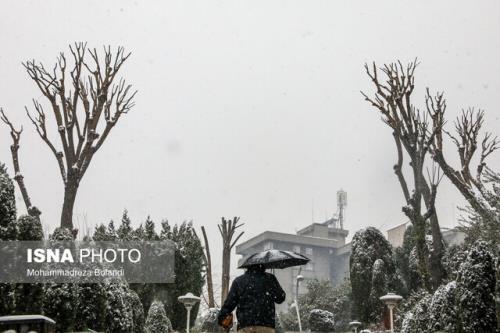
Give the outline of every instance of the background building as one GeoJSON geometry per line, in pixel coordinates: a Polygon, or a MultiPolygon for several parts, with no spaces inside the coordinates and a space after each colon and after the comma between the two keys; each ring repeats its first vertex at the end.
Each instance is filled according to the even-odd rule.
{"type": "Polygon", "coordinates": [[[300,294],[306,291],[306,282],[311,279],[330,280],[333,286],[340,284],[349,273],[350,244],[346,244],[347,230],[344,230],[344,210],[347,202],[345,192],[340,190],[337,194],[338,211],[335,216],[321,223],[313,223],[298,231],[294,234],[266,231],[242,243],[236,247],[236,253],[242,256],[241,260],[256,252],[272,249],[292,251],[302,254],[312,260],[307,265],[280,270],[275,270],[274,273],[287,294],[286,302],[278,309],[283,311],[296,296],[296,278],[300,273],[305,279],[300,285],[298,292],[300,294]]]}

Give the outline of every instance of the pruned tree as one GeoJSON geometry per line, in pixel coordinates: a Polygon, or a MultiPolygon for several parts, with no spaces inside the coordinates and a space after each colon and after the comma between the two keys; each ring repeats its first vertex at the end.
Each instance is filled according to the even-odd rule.
{"type": "Polygon", "coordinates": [[[41,213],[37,207],[33,206],[26,186],[24,182],[24,177],[21,172],[19,161],[19,154],[18,152],[20,147],[19,143],[23,129],[22,126],[18,131],[15,127],[5,114],[4,110],[0,107],[0,118],[9,128],[13,143],[10,146],[15,176],[14,177],[22,195],[27,211],[29,215],[34,217],[38,217],[41,213]]]}
{"type": "Polygon", "coordinates": [[[207,304],[210,309],[215,308],[215,301],[213,283],[212,267],[211,256],[208,238],[206,232],[205,227],[201,226],[204,242],[204,250],[205,272],[205,278],[207,286],[207,293],[208,297],[207,304]]]}
{"type": "Polygon", "coordinates": [[[434,159],[439,165],[448,179],[452,182],[472,207],[484,220],[493,221],[498,218],[496,211],[500,206],[497,198],[500,192],[495,192],[495,188],[491,189],[485,184],[490,182],[499,175],[486,166],[487,157],[500,148],[500,142],[497,137],[488,132],[481,134],[484,123],[484,111],[471,108],[462,111],[461,115],[457,117],[454,123],[455,133],[448,132],[444,129],[445,121],[446,101],[443,93],[438,93],[432,96],[427,88],[426,101],[427,110],[433,121],[433,130],[436,134],[433,138],[431,150],[434,159]],[[443,135],[450,137],[456,147],[460,163],[459,169],[451,166],[444,154],[443,135]],[[474,162],[476,162],[475,175],[472,170],[474,162]]]}
{"type": "Polygon", "coordinates": [[[392,130],[397,153],[397,161],[394,167],[394,171],[399,181],[406,203],[402,210],[414,226],[416,246],[420,272],[423,279],[424,286],[430,290],[440,285],[445,275],[441,260],[444,253],[444,245],[435,206],[437,191],[442,176],[437,168],[433,166],[430,173],[426,165],[426,160],[438,131],[434,126],[427,112],[422,112],[414,106],[411,99],[414,88],[414,73],[418,64],[416,60],[404,66],[399,62],[386,65],[378,69],[374,62],[371,69],[366,63],[365,67],[366,72],[376,89],[374,96],[370,97],[362,92],[366,100],[381,113],[383,122],[392,130]],[[426,243],[426,225],[429,224],[433,240],[430,252],[426,243]],[[411,170],[411,179],[407,179],[403,170],[404,160],[407,156],[411,170]],[[379,70],[385,75],[382,81],[378,78],[379,70]],[[427,179],[424,172],[428,175],[427,179]]]}
{"type": "MultiPolygon", "coordinates": [[[[86,43],[77,43],[70,47],[71,60],[67,61],[65,54],[61,52],[53,68],[49,69],[34,60],[26,61],[23,66],[44,97],[55,120],[54,126],[58,133],[59,145],[49,135],[49,123],[44,105],[33,98],[33,111],[25,110],[40,137],[49,148],[56,160],[64,187],[64,198],[61,215],[61,226],[73,230],[73,209],[79,186],[95,154],[102,146],[121,116],[133,109],[135,92],[122,78],[118,79],[118,74],[122,66],[131,54],[125,52],[124,47],[119,47],[113,52],[110,47],[104,47],[103,56],[99,55],[96,49],[87,49],[86,43]]],[[[13,155],[17,153],[20,131],[15,132],[11,125],[14,142],[13,155]]],[[[30,197],[23,193],[25,201],[30,197]]],[[[18,180],[22,192],[22,186],[18,180]]]]}
{"type": "Polygon", "coordinates": [[[231,220],[232,219],[227,220],[222,216],[221,222],[218,226],[220,233],[222,237],[223,246],[222,261],[222,270],[221,293],[221,304],[223,304],[226,298],[229,291],[230,279],[230,272],[231,252],[233,248],[244,233],[242,230],[235,238],[235,233],[237,229],[244,225],[243,223],[239,224],[240,217],[235,217],[231,220]]]}

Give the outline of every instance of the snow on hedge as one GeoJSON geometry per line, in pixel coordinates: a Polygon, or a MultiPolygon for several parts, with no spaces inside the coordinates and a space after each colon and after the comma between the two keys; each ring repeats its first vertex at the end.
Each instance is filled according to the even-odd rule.
{"type": "Polygon", "coordinates": [[[324,310],[318,309],[314,309],[310,311],[309,320],[309,327],[312,332],[334,332],[335,321],[334,320],[334,316],[331,312],[324,310]]]}

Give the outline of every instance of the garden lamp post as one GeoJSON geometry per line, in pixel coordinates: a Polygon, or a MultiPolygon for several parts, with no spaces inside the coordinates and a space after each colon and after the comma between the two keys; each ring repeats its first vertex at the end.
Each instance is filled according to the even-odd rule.
{"type": "Polygon", "coordinates": [[[298,321],[299,328],[299,332],[302,332],[302,328],[300,315],[298,299],[299,290],[299,286],[300,282],[304,280],[304,278],[302,275],[298,275],[296,278],[296,287],[295,300],[295,304],[298,321]]]}
{"type": "Polygon", "coordinates": [[[362,325],[362,323],[358,321],[353,321],[349,323],[349,326],[354,328],[354,332],[357,333],[357,329],[362,325]]]}
{"type": "Polygon", "coordinates": [[[403,298],[403,297],[394,293],[389,293],[379,298],[381,301],[385,303],[388,307],[390,312],[390,333],[394,333],[393,314],[393,310],[397,305],[403,298]]]}
{"type": "Polygon", "coordinates": [[[196,296],[189,292],[185,295],[178,297],[178,301],[182,303],[185,307],[187,311],[187,320],[186,333],[189,333],[190,329],[190,313],[193,306],[200,301],[200,297],[196,296]]]}

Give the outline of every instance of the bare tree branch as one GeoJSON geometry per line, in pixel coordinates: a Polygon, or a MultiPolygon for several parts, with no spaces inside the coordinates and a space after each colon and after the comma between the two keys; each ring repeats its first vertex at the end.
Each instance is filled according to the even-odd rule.
{"type": "Polygon", "coordinates": [[[125,53],[124,47],[118,47],[115,51],[108,47],[104,47],[102,56],[94,49],[88,49],[86,43],[76,43],[69,46],[71,56],[67,59],[64,53],[60,53],[52,70],[47,70],[43,64],[30,60],[23,63],[27,73],[39,89],[47,101],[54,119],[59,137],[59,143],[49,140],[48,130],[50,126],[44,108],[40,102],[34,101],[34,112],[27,112],[29,117],[40,137],[47,145],[56,158],[65,187],[65,195],[60,225],[72,228],[72,210],[79,184],[91,163],[94,155],[102,146],[121,116],[133,108],[136,91],[121,78],[117,78],[120,69],[131,53],[125,53]]]}
{"type": "Polygon", "coordinates": [[[18,131],[15,127],[5,114],[3,109],[0,107],[0,119],[10,128],[10,132],[13,142],[10,148],[13,162],[15,176],[14,177],[17,183],[22,195],[28,214],[37,218],[41,213],[36,207],[32,205],[30,197],[26,186],[24,182],[24,178],[21,172],[20,168],[18,150],[19,152],[19,144],[21,136],[23,130],[22,126],[18,131]]]}

